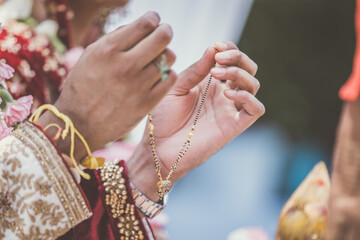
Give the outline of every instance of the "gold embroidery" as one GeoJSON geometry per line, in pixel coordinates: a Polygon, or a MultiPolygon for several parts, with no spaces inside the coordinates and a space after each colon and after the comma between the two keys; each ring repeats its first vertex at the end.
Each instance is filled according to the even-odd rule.
{"type": "Polygon", "coordinates": [[[23,240],[42,239],[53,239],[64,234],[71,228],[91,216],[91,214],[79,190],[59,155],[54,147],[42,132],[30,123],[27,122],[23,124],[0,144],[0,167],[1,171],[0,180],[0,239],[9,238],[9,234],[14,238],[23,240]],[[30,171],[26,171],[26,164],[29,168],[29,160],[34,162],[30,165],[43,170],[39,173],[30,171]]]}
{"type": "Polygon", "coordinates": [[[35,215],[41,215],[42,223],[44,225],[49,223],[51,226],[55,226],[59,224],[64,217],[65,217],[62,212],[57,211],[61,208],[53,203],[49,203],[45,201],[39,200],[37,200],[33,202],[32,209],[33,210],[35,215]]]}
{"type": "Polygon", "coordinates": [[[52,182],[52,186],[62,203],[72,224],[81,219],[86,219],[91,216],[91,215],[83,198],[81,193],[75,183],[73,179],[54,146],[50,143],[42,131],[37,128],[32,124],[28,122],[24,122],[14,134],[29,147],[30,147],[39,159],[41,166],[48,177],[52,182]]]}
{"type": "Polygon", "coordinates": [[[126,202],[127,196],[127,192],[125,184],[125,180],[122,175],[123,168],[116,165],[112,162],[106,162],[104,166],[100,168],[101,177],[104,184],[106,194],[105,199],[105,203],[111,207],[111,212],[114,219],[118,220],[117,226],[119,230],[121,240],[138,239],[144,239],[143,233],[140,227],[140,223],[135,214],[135,208],[134,204],[130,204],[126,202]]]}

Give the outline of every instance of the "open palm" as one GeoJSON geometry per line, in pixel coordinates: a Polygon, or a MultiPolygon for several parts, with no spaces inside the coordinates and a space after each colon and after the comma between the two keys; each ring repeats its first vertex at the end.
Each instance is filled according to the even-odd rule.
{"type": "MultiPolygon", "coordinates": [[[[182,73],[173,89],[152,112],[156,149],[162,169],[163,177],[166,177],[175,161],[191,129],[209,78],[209,71],[215,78],[211,83],[191,141],[191,146],[181,161],[173,176],[173,180],[177,180],[189,171],[200,165],[235,137],[246,129],[258,119],[264,112],[264,107],[254,96],[259,87],[258,81],[252,76],[256,71],[256,64],[237,49],[236,45],[230,42],[221,42],[216,48],[220,52],[216,54],[215,48],[210,48],[205,53],[203,58],[182,73]],[[214,65],[214,57],[219,67],[211,70],[214,65]],[[222,58],[221,53],[225,53],[226,59],[222,58]]],[[[144,145],[149,144],[148,130],[146,130],[143,141],[144,145]]]]}

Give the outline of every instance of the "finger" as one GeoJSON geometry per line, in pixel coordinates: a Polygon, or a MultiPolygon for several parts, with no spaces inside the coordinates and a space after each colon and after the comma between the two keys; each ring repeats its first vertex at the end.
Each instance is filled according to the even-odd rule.
{"type": "Polygon", "coordinates": [[[159,55],[164,51],[171,40],[173,35],[172,28],[167,24],[162,24],[148,36],[137,44],[137,45],[128,52],[133,59],[137,59],[137,67],[142,68],[150,63],[159,55]]]}
{"type": "Polygon", "coordinates": [[[150,102],[152,104],[156,104],[162,100],[164,96],[168,93],[171,88],[172,88],[176,81],[178,76],[177,75],[173,70],[171,70],[166,81],[161,81],[161,79],[158,80],[154,85],[150,92],[146,101],[150,102]]]}
{"type": "Polygon", "coordinates": [[[132,48],[143,39],[155,30],[158,26],[160,22],[160,17],[156,12],[150,11],[145,14],[134,22],[128,25],[126,25],[115,30],[107,35],[110,43],[117,45],[119,50],[126,51],[132,48]]]}
{"type": "Polygon", "coordinates": [[[214,68],[214,57],[216,52],[214,47],[208,47],[201,59],[182,72],[179,76],[179,80],[175,85],[173,89],[174,94],[180,95],[184,95],[188,93],[192,88],[196,86],[207,76],[210,71],[213,66],[214,68]]]}
{"type": "Polygon", "coordinates": [[[61,154],[65,162],[69,168],[70,168],[74,167],[73,163],[69,156],[65,155],[66,154],[61,154]]]}
{"type": "Polygon", "coordinates": [[[255,77],[251,75],[246,71],[240,68],[236,67],[226,67],[228,68],[220,67],[216,67],[212,69],[211,68],[211,73],[216,79],[223,80],[229,80],[233,82],[234,83],[233,87],[238,87],[243,90],[245,90],[249,92],[254,95],[256,94],[260,87],[260,83],[259,82],[255,77]]]}
{"type": "Polygon", "coordinates": [[[224,95],[229,99],[240,105],[242,107],[239,112],[241,120],[242,121],[250,121],[250,122],[255,119],[255,120],[261,116],[265,113],[265,108],[263,104],[254,96],[248,92],[243,90],[237,91],[228,89],[224,91],[224,95]]]}
{"type": "Polygon", "coordinates": [[[156,64],[155,62],[160,63],[161,63],[162,59],[162,56],[165,55],[166,57],[166,66],[171,67],[174,63],[176,59],[175,55],[170,49],[166,49],[162,54],[157,57],[155,61],[154,61],[147,66],[145,68],[142,72],[143,78],[141,79],[147,79],[147,81],[146,86],[150,88],[161,78],[161,73],[160,69],[156,64]]]}
{"type": "Polygon", "coordinates": [[[218,64],[223,65],[232,66],[236,66],[242,68],[254,76],[256,74],[258,67],[256,63],[252,60],[245,54],[238,50],[227,50],[229,51],[220,52],[215,55],[215,59],[218,64]]]}
{"type": "Polygon", "coordinates": [[[217,51],[221,52],[229,50],[239,50],[237,46],[237,45],[230,41],[220,41],[215,43],[215,48],[216,46],[217,51]]]}

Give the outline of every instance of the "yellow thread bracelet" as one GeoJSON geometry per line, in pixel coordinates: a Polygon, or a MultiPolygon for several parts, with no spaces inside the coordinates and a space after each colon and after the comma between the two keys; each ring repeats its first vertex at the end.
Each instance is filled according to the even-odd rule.
{"type": "MultiPolygon", "coordinates": [[[[55,106],[49,104],[45,104],[38,108],[30,118],[29,121],[36,123],[40,116],[43,111],[48,110],[52,112],[57,117],[64,121],[65,127],[62,131],[61,136],[64,140],[70,131],[70,138],[71,142],[70,151],[70,157],[72,161],[74,166],[79,173],[82,177],[88,180],[90,179],[90,175],[86,173],[79,169],[78,165],[74,157],[75,139],[75,133],[82,142],[87,152],[88,156],[80,162],[85,167],[92,169],[103,166],[106,159],[99,157],[94,157],[91,153],[90,149],[86,141],[82,135],[78,131],[74,126],[74,125],[70,118],[64,114],[59,112],[55,106]]],[[[48,129],[48,128],[53,126],[61,129],[59,125],[53,123],[45,126],[44,130],[48,129]]]]}

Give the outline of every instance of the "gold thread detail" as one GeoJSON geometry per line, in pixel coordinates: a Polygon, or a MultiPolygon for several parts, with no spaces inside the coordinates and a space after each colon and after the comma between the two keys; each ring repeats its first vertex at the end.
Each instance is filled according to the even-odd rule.
{"type": "Polygon", "coordinates": [[[121,240],[130,239],[144,239],[144,234],[141,228],[141,220],[137,219],[135,205],[127,202],[128,193],[126,187],[125,183],[125,179],[122,177],[123,167],[119,167],[119,166],[112,162],[106,162],[103,167],[99,168],[101,177],[101,179],[104,183],[104,188],[106,193],[105,197],[105,201],[106,205],[110,206],[112,215],[113,218],[118,220],[117,226],[119,230],[121,240]]]}

